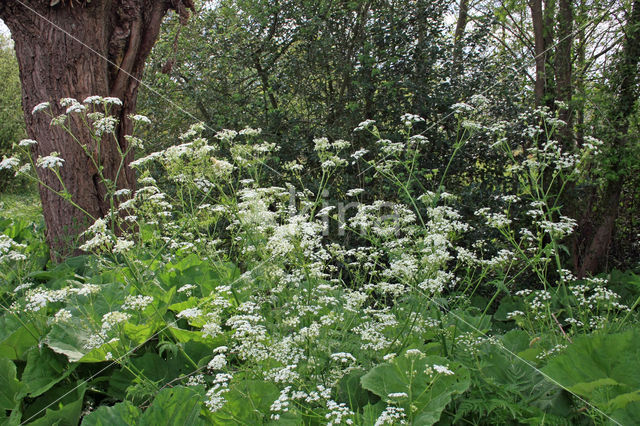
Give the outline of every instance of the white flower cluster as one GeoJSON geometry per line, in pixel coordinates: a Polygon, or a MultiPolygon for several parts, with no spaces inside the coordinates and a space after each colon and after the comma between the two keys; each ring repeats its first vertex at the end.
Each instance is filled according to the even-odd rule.
{"type": "Polygon", "coordinates": [[[406,418],[406,414],[403,408],[394,406],[387,406],[385,409],[377,419],[374,426],[394,425],[398,425],[407,424],[406,418]]]}
{"type": "Polygon", "coordinates": [[[40,288],[29,289],[25,295],[25,305],[24,310],[27,312],[36,312],[46,307],[48,303],[53,303],[65,301],[68,296],[72,294],[79,294],[79,289],[68,287],[56,290],[47,289],[38,287],[40,288]]]}
{"type": "Polygon", "coordinates": [[[24,244],[18,243],[8,236],[4,234],[0,234],[0,264],[4,262],[26,260],[26,255],[20,251],[28,247],[24,244]]]}
{"type": "Polygon", "coordinates": [[[107,229],[107,224],[105,220],[101,218],[99,218],[82,234],[83,236],[90,235],[94,235],[82,245],[80,247],[81,250],[89,252],[90,251],[99,251],[108,249],[113,243],[112,239],[107,229]]]}
{"type": "Polygon", "coordinates": [[[216,355],[215,355],[211,361],[207,364],[207,369],[212,370],[222,370],[227,364],[227,360],[225,354],[221,353],[216,355]]]}
{"type": "Polygon", "coordinates": [[[124,304],[123,302],[122,309],[127,310],[139,311],[143,311],[146,307],[152,303],[154,299],[152,296],[136,295],[130,295],[125,298],[124,304]]]}
{"type": "Polygon", "coordinates": [[[358,126],[353,130],[356,131],[360,131],[371,128],[371,127],[375,125],[375,120],[372,120],[368,119],[358,124],[358,126]]]}
{"type": "Polygon", "coordinates": [[[101,329],[102,333],[106,333],[112,329],[117,325],[127,321],[131,318],[130,314],[117,311],[113,311],[107,313],[103,315],[102,320],[102,324],[101,329]]]}
{"type": "Polygon", "coordinates": [[[9,157],[3,156],[2,162],[1,160],[0,163],[0,170],[9,169],[13,169],[18,167],[20,163],[20,160],[16,157],[9,157]]]}
{"type": "Polygon", "coordinates": [[[60,158],[58,152],[52,152],[47,156],[40,156],[36,161],[36,165],[41,168],[45,169],[49,169],[56,170],[61,167],[62,167],[64,163],[64,159],[60,158]]]}
{"type": "Polygon", "coordinates": [[[400,119],[403,124],[408,127],[411,126],[416,123],[426,121],[421,117],[417,115],[408,113],[406,113],[402,115],[400,119]]]}
{"type": "Polygon", "coordinates": [[[215,377],[212,387],[207,391],[206,396],[205,404],[211,412],[215,412],[222,408],[226,402],[226,401],[223,395],[229,391],[229,383],[232,378],[232,375],[225,373],[218,373],[215,377]]]}
{"type": "Polygon", "coordinates": [[[328,400],[326,404],[326,408],[330,411],[325,415],[325,419],[329,422],[327,422],[327,426],[332,426],[341,424],[345,424],[350,425],[354,424],[353,418],[356,414],[351,410],[349,409],[345,403],[337,403],[332,400],[328,400]]]}

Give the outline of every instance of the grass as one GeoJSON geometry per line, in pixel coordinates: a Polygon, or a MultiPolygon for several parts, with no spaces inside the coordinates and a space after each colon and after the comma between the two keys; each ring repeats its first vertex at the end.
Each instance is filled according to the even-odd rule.
{"type": "Polygon", "coordinates": [[[0,217],[24,219],[28,221],[39,222],[42,218],[42,208],[39,194],[35,188],[26,188],[21,192],[14,192],[0,193],[0,217]]]}

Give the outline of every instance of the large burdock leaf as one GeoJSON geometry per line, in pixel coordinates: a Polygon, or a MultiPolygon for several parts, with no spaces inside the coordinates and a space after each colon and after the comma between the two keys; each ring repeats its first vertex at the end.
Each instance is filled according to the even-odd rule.
{"type": "MultiPolygon", "coordinates": [[[[254,380],[244,380],[233,385],[229,392],[224,394],[226,402],[222,408],[211,415],[215,423],[224,424],[240,423],[241,424],[265,424],[269,420],[270,406],[279,397],[279,392],[277,386],[273,383],[254,380]]],[[[278,423],[285,423],[284,419],[278,423]]]]}
{"type": "Polygon", "coordinates": [[[0,358],[0,410],[13,410],[19,402],[19,395],[21,391],[21,384],[17,378],[17,372],[15,364],[10,360],[6,358],[0,358]]]}
{"type": "Polygon", "coordinates": [[[581,336],[561,354],[551,360],[543,371],[570,391],[584,398],[621,424],[640,424],[640,330],[631,330],[623,333],[606,335],[602,334],[581,336]]]}
{"type": "Polygon", "coordinates": [[[403,408],[409,419],[416,425],[430,425],[436,423],[440,418],[442,411],[451,400],[452,395],[462,393],[469,387],[470,381],[468,372],[462,365],[437,356],[424,356],[420,351],[410,350],[406,354],[386,363],[376,366],[361,378],[362,386],[380,397],[388,405],[394,405],[403,408]]]}
{"type": "Polygon", "coordinates": [[[69,383],[60,386],[56,386],[39,397],[25,409],[23,416],[23,422],[36,426],[48,426],[52,425],[67,426],[74,426],[78,425],[82,412],[85,391],[87,387],[87,383],[83,382],[69,383]]]}
{"type": "Polygon", "coordinates": [[[93,412],[83,418],[82,426],[126,426],[135,424],[140,415],[141,411],[128,401],[127,401],[110,406],[112,407],[102,406],[93,412]]]}
{"type": "Polygon", "coordinates": [[[78,364],[68,364],[65,359],[45,346],[41,347],[35,347],[28,352],[26,366],[22,374],[21,379],[24,384],[24,393],[31,397],[35,397],[40,395],[48,390],[56,384],[70,375],[76,368],[78,364]]]}
{"type": "Polygon", "coordinates": [[[9,358],[15,360],[23,360],[26,352],[30,349],[38,344],[39,333],[37,329],[33,324],[23,322],[23,320],[14,314],[7,313],[2,317],[0,317],[0,356],[9,358]]]}
{"type": "Polygon", "coordinates": [[[159,392],[155,398],[152,405],[145,411],[138,424],[141,426],[155,426],[164,424],[169,425],[189,425],[198,426],[207,424],[204,418],[200,414],[203,407],[203,397],[195,390],[191,388],[182,386],[178,386],[173,388],[166,388],[159,392]]]}

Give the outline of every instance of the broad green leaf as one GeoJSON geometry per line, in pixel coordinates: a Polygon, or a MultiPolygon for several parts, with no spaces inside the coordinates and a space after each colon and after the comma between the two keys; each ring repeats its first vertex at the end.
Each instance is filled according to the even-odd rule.
{"type": "Polygon", "coordinates": [[[223,424],[233,423],[250,424],[264,424],[269,420],[271,404],[279,397],[279,391],[276,385],[272,383],[254,380],[244,380],[232,385],[230,392],[223,394],[226,401],[224,406],[210,416],[218,423],[223,424]]]}
{"type": "Polygon", "coordinates": [[[337,388],[338,394],[338,401],[347,403],[348,405],[354,412],[371,403],[371,394],[364,389],[361,384],[361,377],[365,374],[364,370],[359,369],[350,372],[343,377],[338,384],[337,388]]]}
{"type": "Polygon", "coordinates": [[[6,314],[0,318],[0,357],[6,357],[13,360],[23,360],[26,352],[30,349],[38,344],[39,333],[36,327],[29,323],[24,323],[12,314],[6,314]]]}
{"type": "Polygon", "coordinates": [[[51,330],[44,341],[54,352],[66,355],[70,362],[78,362],[85,354],[89,352],[84,346],[93,332],[79,319],[75,318],[63,325],[58,324],[54,324],[51,330]]]}
{"type": "Polygon", "coordinates": [[[189,387],[179,386],[172,388],[167,388],[160,391],[155,398],[151,406],[146,410],[137,425],[144,426],[173,425],[191,425],[195,426],[207,424],[204,419],[200,415],[203,405],[203,396],[189,387]]]}
{"type": "Polygon", "coordinates": [[[147,323],[139,324],[134,324],[130,322],[125,323],[123,328],[126,335],[130,340],[133,345],[138,345],[144,342],[152,336],[155,332],[163,327],[164,323],[159,321],[155,321],[147,323]]]}
{"type": "Polygon", "coordinates": [[[31,422],[30,425],[39,426],[61,425],[62,426],[77,426],[79,422],[82,411],[85,391],[87,385],[84,381],[55,387],[38,398],[25,412],[23,416],[23,421],[31,422]]]}
{"type": "Polygon", "coordinates": [[[17,378],[17,370],[15,364],[10,359],[4,358],[0,358],[0,410],[11,410],[15,409],[19,402],[21,390],[22,387],[20,382],[17,378]]]}
{"type": "Polygon", "coordinates": [[[134,425],[141,415],[141,411],[127,400],[109,407],[107,406],[102,406],[83,418],[82,426],[127,426],[134,425]]]}
{"type": "Polygon", "coordinates": [[[637,412],[638,402],[638,395],[640,391],[640,330],[634,329],[623,333],[615,334],[598,334],[578,337],[565,351],[551,360],[543,371],[570,391],[579,395],[619,421],[632,416],[631,412],[637,412]]]}
{"type": "Polygon", "coordinates": [[[451,400],[452,395],[462,393],[470,386],[469,372],[461,365],[436,356],[403,355],[396,358],[391,362],[378,365],[361,378],[362,386],[381,397],[383,401],[403,407],[415,424],[425,425],[433,424],[439,420],[442,411],[451,400]],[[450,375],[437,373],[433,365],[446,366],[455,374],[450,375]],[[389,396],[393,394],[403,394],[407,397],[389,396]]]}
{"type": "Polygon", "coordinates": [[[21,379],[24,384],[24,393],[31,397],[35,397],[40,395],[65,378],[75,370],[78,364],[69,364],[47,347],[38,348],[34,347],[27,355],[27,363],[21,379]]]}

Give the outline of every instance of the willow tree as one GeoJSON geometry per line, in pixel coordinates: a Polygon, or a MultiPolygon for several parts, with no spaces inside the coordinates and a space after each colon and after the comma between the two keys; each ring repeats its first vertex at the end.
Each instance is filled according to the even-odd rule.
{"type": "MultiPolygon", "coordinates": [[[[59,258],[71,253],[81,232],[86,228],[90,217],[103,217],[109,210],[105,187],[98,176],[98,171],[77,143],[64,130],[50,126],[50,118],[45,114],[32,114],[33,107],[44,101],[51,101],[52,111],[56,115],[65,112],[54,101],[63,98],[83,99],[92,95],[120,98],[122,104],[114,113],[120,119],[115,138],[101,142],[100,163],[104,177],[114,181],[118,188],[134,189],[135,180],[134,171],[128,168],[118,174],[120,159],[117,144],[122,152],[127,152],[127,140],[123,137],[131,131],[132,124],[127,117],[135,110],[139,84],[146,60],[158,36],[163,19],[169,10],[175,10],[185,24],[190,10],[194,10],[193,0],[14,0],[0,2],[0,17],[10,29],[19,65],[22,85],[22,102],[28,136],[38,141],[32,148],[34,157],[45,156],[57,151],[66,162],[61,170],[61,177],[73,200],[82,211],[41,185],[40,191],[48,241],[54,254],[59,258]]],[[[91,144],[91,139],[87,129],[72,117],[70,124],[75,135],[81,142],[91,144]]],[[[38,170],[40,181],[56,189],[62,188],[51,170],[38,170]]]]}

